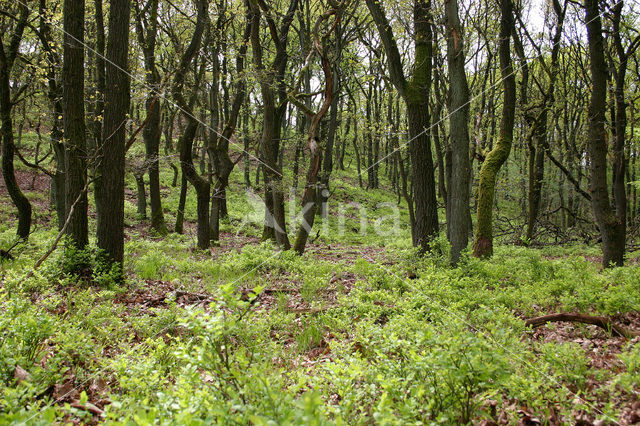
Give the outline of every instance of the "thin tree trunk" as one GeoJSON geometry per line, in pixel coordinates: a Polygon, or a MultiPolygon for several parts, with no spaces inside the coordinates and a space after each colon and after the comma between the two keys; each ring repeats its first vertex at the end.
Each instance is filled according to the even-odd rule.
{"type": "Polygon", "coordinates": [[[179,198],[179,202],[178,207],[176,213],[176,222],[174,227],[174,231],[179,234],[183,234],[184,215],[184,211],[186,203],[187,192],[188,186],[188,181],[186,177],[183,172],[181,179],[180,193],[179,198]]]}
{"type": "Polygon", "coordinates": [[[143,48],[145,71],[145,83],[150,89],[145,102],[147,121],[143,131],[143,137],[145,146],[146,166],[149,177],[149,193],[151,212],[151,228],[162,235],[167,234],[167,228],[165,222],[160,191],[159,160],[159,150],[161,135],[161,110],[157,92],[161,91],[159,74],[155,62],[155,55],[157,28],[158,0],[150,0],[148,11],[149,17],[142,16],[138,3],[134,2],[136,23],[136,31],[139,43],[143,48]]]}
{"type": "Polygon", "coordinates": [[[47,97],[53,110],[53,121],[50,133],[50,140],[56,162],[56,169],[52,181],[52,195],[55,200],[55,205],[57,216],[58,230],[61,230],[66,219],[65,212],[65,179],[64,172],[65,162],[64,158],[65,154],[64,146],[62,143],[62,127],[61,119],[63,115],[62,102],[60,90],[56,76],[56,69],[58,69],[60,64],[60,56],[51,49],[52,39],[50,28],[47,15],[47,8],[45,0],[40,0],[39,4],[40,26],[40,32],[42,35],[42,41],[45,46],[49,63],[47,69],[47,97]]]}
{"type": "Polygon", "coordinates": [[[298,0],[290,0],[286,15],[282,19],[280,27],[276,29],[276,25],[271,16],[269,7],[266,3],[250,0],[252,23],[251,41],[253,50],[253,58],[255,66],[258,71],[263,103],[263,128],[261,146],[261,159],[265,176],[265,225],[262,239],[274,239],[282,249],[287,250],[291,247],[287,233],[285,219],[284,196],[282,185],[282,172],[278,166],[278,158],[283,121],[287,106],[284,78],[288,57],[286,50],[288,40],[287,36],[298,4],[298,0]],[[272,71],[266,73],[263,62],[262,43],[260,36],[261,8],[269,11],[267,18],[270,22],[271,34],[276,47],[276,53],[272,65],[272,71]]]}
{"type": "Polygon", "coordinates": [[[147,218],[146,211],[147,211],[146,188],[145,190],[144,174],[143,172],[135,171],[134,176],[136,181],[137,191],[137,214],[139,219],[146,220],[147,218]]]}
{"type": "Polygon", "coordinates": [[[14,168],[14,152],[16,148],[14,143],[13,124],[11,114],[13,105],[11,99],[10,80],[14,62],[18,52],[18,48],[27,20],[29,12],[27,7],[22,5],[19,19],[13,32],[11,45],[6,50],[4,45],[0,40],[0,118],[1,126],[0,130],[2,146],[2,173],[7,191],[18,212],[17,236],[23,239],[27,239],[30,233],[31,221],[31,204],[21,190],[16,180],[14,168]]]}
{"type": "Polygon", "coordinates": [[[193,143],[198,131],[198,122],[194,115],[192,106],[195,100],[194,93],[199,84],[202,72],[195,69],[196,76],[193,91],[190,102],[186,101],[183,93],[185,76],[195,57],[200,47],[207,20],[207,2],[203,0],[196,0],[197,16],[196,25],[191,39],[180,60],[180,64],[174,76],[174,81],[172,89],[174,99],[182,111],[187,125],[180,139],[180,158],[182,175],[193,185],[196,191],[197,209],[197,244],[199,249],[207,249],[210,245],[209,201],[210,195],[210,182],[199,175],[193,163],[193,143]]]}
{"type": "Polygon", "coordinates": [[[451,263],[455,265],[459,262],[461,253],[468,245],[469,187],[470,166],[469,155],[469,92],[465,69],[464,42],[462,38],[462,29],[459,18],[457,0],[446,0],[445,7],[447,30],[447,54],[450,78],[449,100],[451,147],[451,177],[449,181],[450,202],[449,229],[449,236],[451,243],[451,263]]]}

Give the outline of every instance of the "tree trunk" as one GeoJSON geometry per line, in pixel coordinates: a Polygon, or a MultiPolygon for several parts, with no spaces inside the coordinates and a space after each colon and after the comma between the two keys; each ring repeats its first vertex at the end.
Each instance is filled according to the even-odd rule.
{"type": "Polygon", "coordinates": [[[451,243],[451,263],[455,265],[459,261],[461,253],[467,246],[468,242],[469,190],[470,165],[469,156],[469,92],[464,65],[465,61],[462,31],[458,14],[458,7],[457,0],[447,0],[445,4],[447,28],[447,54],[450,78],[449,100],[451,151],[451,177],[449,181],[450,202],[449,229],[449,235],[451,243]]]}
{"type": "Polygon", "coordinates": [[[250,0],[251,12],[251,42],[253,50],[253,61],[258,72],[263,104],[263,128],[261,144],[261,160],[265,174],[265,225],[262,239],[274,239],[282,249],[287,250],[291,247],[287,233],[285,219],[284,196],[284,189],[282,185],[282,172],[278,165],[278,158],[283,120],[287,105],[284,79],[288,57],[286,50],[289,30],[298,4],[298,0],[290,0],[286,15],[282,18],[280,28],[276,28],[271,16],[271,12],[267,4],[254,0],[250,0]],[[268,11],[267,19],[270,20],[271,35],[276,48],[275,57],[271,66],[270,72],[266,72],[263,62],[262,43],[260,35],[261,8],[268,11]]]}
{"type": "Polygon", "coordinates": [[[60,56],[51,49],[52,39],[45,0],[40,0],[39,4],[40,26],[40,31],[42,35],[42,41],[45,46],[49,63],[47,67],[47,97],[53,112],[53,121],[50,133],[50,140],[56,162],[56,168],[55,173],[52,179],[52,198],[55,199],[55,205],[57,216],[58,230],[61,230],[66,219],[65,214],[65,185],[64,166],[65,162],[64,158],[65,152],[62,142],[62,125],[61,121],[63,114],[61,95],[56,77],[56,71],[60,65],[60,56]]]}
{"type": "Polygon", "coordinates": [[[597,0],[585,0],[587,35],[590,59],[590,71],[592,83],[591,95],[588,112],[588,147],[591,175],[590,184],[591,202],[594,215],[598,224],[602,239],[603,259],[603,267],[608,267],[612,265],[623,266],[625,244],[625,225],[619,218],[611,207],[608,191],[607,178],[607,156],[608,152],[605,127],[605,122],[607,79],[607,69],[604,53],[604,42],[602,34],[602,27],[599,8],[597,0]]]}
{"type": "Polygon", "coordinates": [[[62,78],[63,78],[63,113],[65,148],[65,215],[69,215],[72,204],[77,200],[66,231],[72,242],[78,248],[84,248],[88,243],[88,219],[87,214],[88,204],[87,195],[85,189],[87,178],[87,155],[85,129],[84,104],[84,25],[85,7],[84,0],[64,0],[64,49],[62,78]]]}
{"type": "Polygon", "coordinates": [[[412,166],[412,185],[415,207],[415,224],[412,230],[413,245],[418,247],[423,251],[427,250],[430,242],[437,236],[439,227],[437,213],[437,204],[430,134],[428,130],[430,122],[428,103],[431,88],[432,62],[432,30],[430,21],[431,1],[414,0],[415,54],[413,77],[408,81],[404,75],[401,57],[389,23],[379,2],[375,0],[365,0],[370,11],[379,33],[387,55],[387,61],[391,80],[405,102],[407,107],[410,140],[409,149],[412,166]]]}
{"type": "MultiPolygon", "coordinates": [[[[226,198],[226,189],[228,185],[230,175],[235,165],[232,161],[229,155],[229,141],[235,131],[242,107],[246,97],[246,82],[240,77],[235,85],[235,94],[230,108],[227,112],[223,131],[212,143],[210,149],[210,154],[215,160],[215,172],[217,176],[217,180],[212,198],[211,216],[210,217],[211,237],[212,241],[219,241],[219,225],[220,219],[228,217],[226,198]]],[[[245,29],[243,37],[243,41],[236,57],[236,75],[241,76],[244,71],[244,59],[246,55],[251,29],[251,17],[248,13],[246,20],[245,29]]],[[[212,103],[215,102],[212,95],[212,103]]]]}
{"type": "Polygon", "coordinates": [[[242,135],[244,146],[244,180],[245,188],[251,188],[250,171],[250,159],[251,155],[249,153],[249,139],[248,116],[248,110],[249,106],[246,105],[243,112],[242,128],[242,135]]]}
{"type": "Polygon", "coordinates": [[[160,85],[160,77],[155,62],[155,53],[157,29],[158,0],[150,0],[148,11],[149,17],[142,16],[137,3],[133,3],[136,9],[136,31],[139,43],[143,48],[145,71],[145,83],[150,89],[145,102],[147,121],[143,131],[143,137],[145,146],[146,162],[149,178],[149,193],[151,212],[151,228],[162,235],[168,233],[163,213],[160,189],[159,164],[159,150],[161,135],[161,112],[159,96],[162,89],[160,85]],[[146,25],[146,34],[143,25],[143,21],[146,25]]]}
{"type": "Polygon", "coordinates": [[[207,249],[210,245],[209,201],[210,195],[210,182],[199,175],[193,163],[193,143],[198,131],[198,122],[194,114],[192,106],[195,101],[194,95],[199,83],[202,73],[196,70],[196,77],[190,102],[186,101],[183,93],[185,76],[195,57],[202,43],[202,38],[207,20],[207,2],[203,0],[196,0],[197,16],[196,25],[191,39],[180,60],[180,64],[174,75],[174,80],[172,90],[174,99],[182,111],[187,125],[180,139],[180,158],[182,175],[193,185],[196,191],[197,207],[197,244],[199,249],[207,249]]]}
{"type": "Polygon", "coordinates": [[[179,198],[179,202],[176,214],[176,222],[174,227],[174,231],[179,234],[183,234],[184,212],[186,202],[188,183],[186,176],[182,173],[181,182],[180,193],[179,198]]]}
{"type": "Polygon", "coordinates": [[[137,191],[137,214],[139,219],[146,220],[147,218],[146,212],[147,208],[146,192],[143,172],[135,171],[134,173],[134,177],[136,181],[137,191]]]}
{"type": "MultiPolygon", "coordinates": [[[[527,242],[531,242],[534,237],[535,228],[540,208],[542,185],[544,177],[544,166],[545,154],[549,149],[547,124],[548,126],[548,111],[553,105],[554,96],[561,37],[566,10],[566,2],[564,7],[560,5],[559,1],[553,0],[553,7],[557,20],[555,33],[552,42],[552,50],[549,74],[549,85],[546,92],[542,94],[543,98],[542,109],[537,118],[530,120],[532,127],[532,139],[529,146],[530,152],[529,184],[528,199],[528,215],[527,228],[525,237],[527,242]]],[[[524,50],[519,47],[519,56],[526,61],[524,50]]],[[[544,57],[539,59],[544,62],[544,57]]]]}
{"type": "Polygon", "coordinates": [[[99,205],[97,232],[98,247],[103,249],[110,261],[122,265],[124,252],[124,193],[126,120],[130,105],[130,82],[128,72],[129,24],[130,12],[130,2],[126,0],[112,0],[110,3],[105,82],[105,104],[102,143],[98,148],[98,156],[97,160],[100,183],[96,188],[96,200],[99,205]]]}
{"type": "MultiPolygon", "coordinates": [[[[303,219],[298,230],[294,244],[294,250],[299,254],[303,254],[309,234],[313,226],[319,196],[323,186],[318,184],[318,179],[321,166],[321,160],[323,149],[328,155],[332,155],[331,149],[321,145],[317,137],[318,129],[322,119],[332,105],[337,92],[334,88],[334,82],[331,64],[321,44],[318,32],[321,23],[331,15],[327,12],[315,22],[313,34],[315,52],[319,55],[325,79],[324,99],[320,108],[311,118],[307,140],[310,153],[310,162],[302,201],[303,213],[303,219]]],[[[336,16],[336,23],[340,21],[340,11],[331,9],[336,16]]],[[[323,36],[323,40],[327,39],[333,30],[329,30],[327,34],[323,36]]],[[[324,166],[330,168],[324,172],[330,172],[331,162],[324,166]]],[[[342,2],[339,7],[345,4],[342,2]]]]}
{"type": "MultiPolygon", "coordinates": [[[[0,46],[0,109],[2,152],[2,173],[6,188],[11,199],[18,211],[18,218],[17,235],[23,239],[27,239],[30,233],[31,219],[31,204],[22,192],[16,180],[13,161],[15,149],[11,113],[12,107],[9,82],[13,61],[10,57],[10,52],[5,52],[4,46],[0,46]]],[[[26,12],[24,12],[26,22],[26,12]]]]}
{"type": "Polygon", "coordinates": [[[516,91],[515,76],[513,72],[510,49],[510,37],[513,26],[513,6],[511,0],[501,0],[500,40],[499,49],[500,68],[503,81],[504,98],[499,137],[494,147],[487,155],[482,165],[479,176],[478,199],[477,227],[473,250],[473,256],[478,257],[491,257],[493,252],[492,216],[496,181],[498,172],[509,156],[513,140],[513,133],[515,117],[516,97],[516,91]]]}

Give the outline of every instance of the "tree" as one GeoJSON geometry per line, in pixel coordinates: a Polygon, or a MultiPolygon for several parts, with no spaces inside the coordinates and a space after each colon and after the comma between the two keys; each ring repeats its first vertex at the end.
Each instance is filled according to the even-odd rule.
{"type": "Polygon", "coordinates": [[[58,227],[59,231],[63,228],[66,218],[65,212],[66,208],[65,197],[65,151],[63,141],[62,120],[63,114],[62,95],[56,72],[60,65],[60,55],[52,49],[53,41],[49,22],[52,11],[47,9],[46,0],[40,0],[39,5],[40,26],[38,32],[43,48],[46,52],[47,64],[46,72],[47,86],[47,97],[53,111],[52,124],[50,134],[50,139],[55,158],[56,166],[55,174],[53,175],[52,194],[55,204],[57,216],[58,227]]]}
{"type": "Polygon", "coordinates": [[[549,65],[544,54],[526,29],[518,12],[517,16],[520,22],[520,27],[528,37],[538,55],[537,62],[548,79],[546,87],[542,84],[542,78],[532,76],[540,92],[541,100],[536,103],[530,102],[528,97],[530,68],[523,43],[515,28],[513,33],[515,50],[521,62],[522,76],[520,101],[529,130],[526,139],[529,150],[528,214],[525,241],[530,242],[534,239],[534,233],[540,209],[545,157],[549,153],[548,132],[548,117],[555,100],[556,81],[558,73],[558,64],[564,20],[568,3],[565,1],[563,6],[558,0],[553,0],[552,5],[556,19],[555,32],[551,40],[551,60],[549,65]]]}
{"type": "Polygon", "coordinates": [[[411,160],[411,169],[412,185],[415,207],[415,223],[412,233],[413,245],[427,251],[429,242],[438,234],[439,226],[438,222],[435,184],[429,125],[430,121],[428,104],[431,84],[432,62],[432,34],[430,18],[430,0],[413,0],[413,20],[415,36],[415,54],[413,73],[410,80],[407,80],[403,69],[401,57],[388,20],[378,0],[365,0],[378,30],[386,53],[390,79],[406,105],[409,127],[409,148],[411,160]]]}
{"type": "Polygon", "coordinates": [[[299,0],[290,0],[288,8],[278,27],[271,8],[262,0],[249,0],[252,16],[251,44],[253,51],[253,60],[258,76],[262,98],[263,110],[263,122],[260,159],[264,167],[265,177],[265,227],[262,239],[274,239],[279,246],[286,250],[290,249],[290,244],[286,229],[284,202],[284,192],[282,186],[282,172],[278,164],[278,159],[283,120],[287,109],[287,92],[284,79],[288,62],[287,48],[289,31],[299,0]],[[260,37],[260,24],[262,13],[265,15],[271,39],[275,46],[275,55],[269,69],[265,68],[263,57],[263,49],[260,37]]]}
{"type": "Polygon", "coordinates": [[[146,124],[143,130],[143,134],[146,156],[145,163],[149,177],[149,192],[151,212],[151,228],[164,235],[167,231],[162,206],[160,191],[159,162],[159,149],[161,133],[161,107],[159,97],[162,89],[160,75],[156,65],[156,45],[158,25],[158,0],[148,0],[143,9],[139,7],[138,2],[134,2],[135,12],[136,34],[143,53],[145,69],[145,82],[149,89],[145,103],[147,114],[146,124]]]}
{"type": "MultiPolygon", "coordinates": [[[[303,220],[298,230],[293,249],[299,254],[303,254],[304,252],[309,233],[314,223],[319,193],[319,176],[323,147],[317,135],[320,122],[331,106],[334,94],[332,66],[327,53],[326,43],[329,37],[339,23],[341,13],[346,1],[330,2],[331,8],[317,18],[313,31],[313,47],[307,58],[305,68],[311,65],[312,56],[317,54],[320,60],[325,80],[324,99],[320,109],[315,113],[307,108],[305,104],[297,100],[294,95],[290,97],[311,118],[307,139],[310,155],[306,182],[302,200],[303,214],[303,220]],[[335,14],[335,22],[321,38],[319,34],[321,24],[335,14]]],[[[302,70],[301,77],[305,74],[306,69],[302,70]]]]}
{"type": "Polygon", "coordinates": [[[493,227],[492,219],[496,180],[498,172],[507,159],[511,150],[515,120],[516,98],[516,89],[515,76],[512,65],[510,47],[510,42],[513,26],[513,6],[511,0],[500,0],[501,19],[500,17],[499,58],[503,89],[503,105],[499,136],[493,148],[487,155],[480,170],[478,192],[477,227],[472,254],[476,257],[490,257],[493,253],[493,227]]]}
{"type": "Polygon", "coordinates": [[[465,69],[464,42],[462,27],[459,20],[457,0],[446,0],[445,5],[447,36],[447,54],[450,82],[448,103],[450,115],[451,165],[451,173],[447,207],[451,212],[448,219],[449,236],[451,243],[451,262],[456,265],[459,260],[461,252],[468,245],[469,192],[470,164],[469,157],[469,92],[465,69]]]}
{"type": "Polygon", "coordinates": [[[613,155],[612,194],[615,211],[618,221],[622,226],[622,239],[626,240],[627,207],[626,176],[627,161],[625,151],[627,144],[627,110],[628,104],[626,100],[625,85],[627,71],[630,59],[640,46],[640,36],[636,35],[625,48],[623,41],[622,16],[624,4],[622,0],[613,5],[613,30],[612,35],[614,47],[618,62],[617,67],[613,63],[611,67],[615,84],[614,90],[615,108],[613,131],[613,155]]]}
{"type": "MultiPolygon", "coordinates": [[[[244,31],[236,57],[236,89],[227,120],[221,133],[210,135],[208,151],[214,167],[214,173],[217,179],[213,192],[210,221],[211,227],[211,241],[219,241],[219,223],[220,219],[226,211],[226,189],[229,183],[229,177],[235,165],[229,155],[229,145],[230,139],[235,131],[242,106],[246,99],[246,80],[244,75],[245,57],[247,52],[251,30],[251,17],[248,11],[247,13],[244,31]]],[[[211,103],[218,102],[212,95],[211,103]]]]}
{"type": "Polygon", "coordinates": [[[67,234],[76,248],[84,248],[88,243],[88,222],[87,211],[88,207],[87,192],[87,152],[85,131],[84,84],[84,27],[85,5],[84,0],[64,0],[63,14],[64,32],[63,69],[62,73],[63,83],[63,112],[65,159],[65,186],[66,214],[68,218],[67,234]]]}
{"type": "Polygon", "coordinates": [[[126,122],[130,104],[130,84],[128,70],[128,56],[130,5],[129,0],[112,0],[110,3],[106,61],[104,119],[102,129],[103,133],[101,142],[97,149],[97,163],[100,183],[96,187],[96,200],[99,205],[97,229],[98,247],[104,250],[110,260],[122,264],[124,251],[124,191],[126,122]]]}
{"type": "Polygon", "coordinates": [[[2,173],[5,184],[10,197],[18,211],[18,217],[17,236],[23,239],[27,239],[29,235],[31,226],[31,204],[22,192],[17,182],[13,165],[15,149],[12,116],[12,111],[15,100],[12,96],[10,84],[11,76],[29,15],[29,9],[25,4],[21,4],[19,17],[15,20],[12,31],[8,34],[9,42],[6,47],[4,40],[0,40],[0,136],[2,144],[2,173]]]}
{"type": "MultiPolygon", "coordinates": [[[[608,151],[605,124],[606,120],[607,68],[604,52],[604,41],[598,0],[585,0],[584,4],[590,62],[589,67],[592,83],[590,100],[588,110],[588,151],[590,159],[590,168],[591,174],[590,187],[592,209],[597,222],[602,240],[603,258],[603,267],[614,265],[623,266],[625,243],[625,219],[626,209],[618,211],[619,215],[612,209],[608,191],[607,178],[607,157],[608,151]]],[[[617,195],[624,196],[624,190],[621,195],[618,191],[617,195]]]]}
{"type": "Polygon", "coordinates": [[[197,201],[197,213],[198,219],[197,244],[199,248],[204,249],[208,248],[210,244],[209,205],[210,189],[209,181],[199,175],[193,163],[192,152],[193,142],[197,132],[199,124],[193,110],[199,80],[201,77],[200,72],[196,72],[196,79],[189,102],[185,97],[183,92],[186,74],[201,46],[204,31],[208,20],[206,0],[196,0],[197,16],[196,24],[190,41],[183,53],[174,76],[172,90],[173,96],[187,123],[179,142],[180,148],[180,159],[183,178],[193,185],[196,191],[197,201]]]}

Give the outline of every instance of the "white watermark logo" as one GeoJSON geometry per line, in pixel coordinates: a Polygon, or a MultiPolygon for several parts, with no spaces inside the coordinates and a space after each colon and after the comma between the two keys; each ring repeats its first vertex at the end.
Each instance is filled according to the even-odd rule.
{"type": "MultiPolygon", "coordinates": [[[[400,234],[400,209],[397,204],[390,202],[380,202],[369,208],[365,204],[352,201],[331,201],[330,192],[325,188],[321,192],[323,202],[316,204],[316,219],[312,226],[305,220],[304,215],[315,206],[312,202],[302,206],[295,189],[291,188],[286,201],[287,225],[289,232],[297,229],[302,225],[309,233],[312,228],[318,230],[325,235],[331,231],[336,232],[340,236],[344,236],[347,232],[360,234],[364,236],[371,232],[382,237],[388,237],[400,234]]],[[[265,194],[259,194],[251,188],[245,188],[245,200],[248,208],[242,219],[238,229],[238,233],[249,227],[261,227],[265,225],[276,228],[279,232],[278,225],[269,211],[263,198],[265,194]]]]}

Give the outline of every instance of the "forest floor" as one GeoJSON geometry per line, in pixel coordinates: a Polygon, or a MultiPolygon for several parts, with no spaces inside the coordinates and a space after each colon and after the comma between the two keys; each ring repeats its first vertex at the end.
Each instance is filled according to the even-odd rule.
{"type": "MultiPolygon", "coordinates": [[[[344,233],[337,230],[338,217],[329,217],[329,226],[310,243],[304,256],[278,251],[272,244],[260,242],[260,212],[255,212],[240,182],[234,181],[228,194],[231,219],[223,224],[220,245],[204,251],[195,249],[195,201],[190,190],[184,234],[155,235],[136,215],[134,179],[127,176],[125,281],[119,282],[94,259],[95,248],[85,252],[55,251],[31,277],[26,277],[56,236],[54,212],[49,205],[48,179],[35,177],[29,170],[18,170],[19,182],[33,202],[36,228],[27,243],[17,245],[1,265],[0,310],[0,424],[48,424],[52,422],[163,424],[239,423],[266,424],[427,424],[632,424],[640,422],[640,339],[617,336],[615,330],[571,322],[548,323],[537,328],[526,327],[524,320],[546,314],[568,312],[602,316],[633,333],[640,333],[640,270],[637,253],[629,254],[629,266],[601,271],[598,246],[527,248],[503,243],[489,261],[465,257],[457,268],[448,266],[446,240],[438,239],[431,255],[419,257],[409,245],[406,209],[401,211],[401,228],[392,236],[361,234],[359,218],[347,215],[344,233]],[[92,271],[81,278],[65,273],[82,263],[92,271]]],[[[360,203],[375,212],[376,203],[397,201],[384,190],[361,191],[350,174],[335,189],[335,198],[360,203]]],[[[0,186],[0,249],[10,247],[15,239],[15,213],[4,188],[0,186]]],[[[170,172],[162,177],[166,223],[172,226],[179,188],[172,188],[170,172]]],[[[366,220],[373,227],[375,213],[366,220]]]]}

